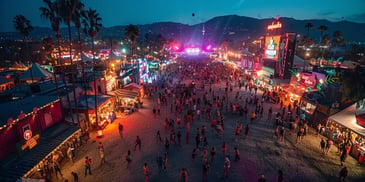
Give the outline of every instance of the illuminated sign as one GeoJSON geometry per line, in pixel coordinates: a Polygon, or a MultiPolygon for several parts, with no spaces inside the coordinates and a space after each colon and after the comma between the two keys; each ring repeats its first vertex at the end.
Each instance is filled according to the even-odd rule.
{"type": "MultiPolygon", "coordinates": [[[[28,138],[30,139],[26,141],[24,145],[22,145],[21,149],[24,150],[28,148],[31,149],[35,147],[38,143],[37,141],[39,140],[40,136],[41,135],[37,134],[36,135],[30,138],[28,138]]],[[[31,130],[26,130],[29,131],[31,130]]]]}
{"type": "Polygon", "coordinates": [[[30,138],[31,140],[32,135],[32,131],[31,130],[27,130],[23,132],[25,133],[23,135],[24,139],[28,141],[30,138]]]}
{"type": "Polygon", "coordinates": [[[276,23],[272,22],[271,24],[267,26],[267,30],[271,30],[278,29],[282,28],[282,26],[281,22],[277,21],[276,23]]]}
{"type": "Polygon", "coordinates": [[[280,36],[267,36],[265,40],[265,57],[269,59],[278,60],[279,54],[280,45],[279,47],[280,41],[280,36]]]}
{"type": "Polygon", "coordinates": [[[315,85],[315,80],[313,76],[311,75],[313,74],[302,74],[301,77],[301,81],[305,86],[312,87],[315,85]]]}

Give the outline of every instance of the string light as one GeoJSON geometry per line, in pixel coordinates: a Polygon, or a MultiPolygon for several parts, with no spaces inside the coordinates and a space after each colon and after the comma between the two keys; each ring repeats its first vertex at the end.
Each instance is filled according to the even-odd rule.
{"type": "MultiPolygon", "coordinates": [[[[30,112],[24,115],[24,117],[20,119],[18,118],[12,121],[12,123],[8,123],[4,125],[1,128],[0,126],[0,131],[7,128],[7,127],[11,127],[11,125],[15,124],[31,115],[36,114],[36,112],[35,114],[33,110],[32,112],[30,112]]],[[[51,107],[56,103],[60,101],[60,99],[58,99],[56,100],[51,102],[45,105],[40,107],[41,108],[37,108],[37,112],[47,107],[51,106],[51,107]]]]}

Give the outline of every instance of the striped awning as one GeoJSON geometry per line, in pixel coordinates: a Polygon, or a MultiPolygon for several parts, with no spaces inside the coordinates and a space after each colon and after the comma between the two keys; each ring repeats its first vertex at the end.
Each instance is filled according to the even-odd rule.
{"type": "Polygon", "coordinates": [[[109,92],[108,94],[111,95],[121,98],[125,98],[134,99],[137,97],[138,97],[139,93],[138,92],[125,89],[117,89],[117,90],[109,92]]]}

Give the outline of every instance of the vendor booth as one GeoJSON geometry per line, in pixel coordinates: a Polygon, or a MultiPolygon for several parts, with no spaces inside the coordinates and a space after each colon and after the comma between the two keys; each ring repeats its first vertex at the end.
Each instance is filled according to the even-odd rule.
{"type": "Polygon", "coordinates": [[[356,158],[361,163],[365,163],[364,159],[365,149],[365,127],[361,126],[357,123],[357,119],[358,115],[356,113],[360,110],[364,110],[364,107],[357,104],[354,104],[349,107],[336,114],[329,117],[326,127],[325,135],[330,138],[331,138],[337,143],[343,139],[345,140],[348,139],[351,145],[350,155],[356,158]]]}
{"type": "Polygon", "coordinates": [[[77,111],[85,117],[89,124],[95,128],[105,128],[107,124],[111,122],[115,119],[114,106],[115,102],[114,98],[106,95],[97,95],[96,98],[98,117],[98,123],[96,123],[95,104],[95,95],[84,95],[80,99],[79,98],[77,111]],[[86,107],[86,99],[87,101],[87,106],[89,107],[86,107]]]}
{"type": "Polygon", "coordinates": [[[137,108],[140,101],[139,97],[140,95],[138,91],[126,89],[118,89],[116,90],[108,93],[110,95],[115,97],[116,109],[120,111],[124,112],[124,110],[128,110],[136,107],[137,105],[137,108]]]}

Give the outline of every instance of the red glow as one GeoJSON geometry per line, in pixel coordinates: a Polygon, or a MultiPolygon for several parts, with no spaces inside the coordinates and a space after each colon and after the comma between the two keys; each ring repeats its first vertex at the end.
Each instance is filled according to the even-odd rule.
{"type": "Polygon", "coordinates": [[[271,24],[267,26],[267,30],[271,30],[278,29],[282,28],[282,26],[281,22],[277,21],[276,23],[272,22],[271,24]]]}
{"type": "Polygon", "coordinates": [[[6,75],[5,77],[6,79],[10,79],[12,77],[10,75],[6,75]]]}

